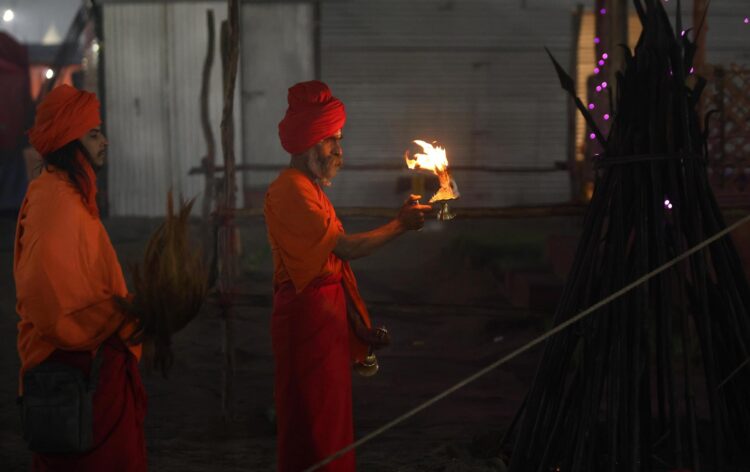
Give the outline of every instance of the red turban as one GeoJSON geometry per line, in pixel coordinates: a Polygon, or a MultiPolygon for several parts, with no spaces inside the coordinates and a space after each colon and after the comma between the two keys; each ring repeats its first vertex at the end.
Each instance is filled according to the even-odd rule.
{"type": "Polygon", "coordinates": [[[91,129],[100,126],[99,101],[94,94],[76,89],[67,85],[61,85],[50,92],[37,107],[36,116],[34,126],[29,132],[30,143],[42,156],[46,155],[81,137],[91,129]]]}
{"type": "Polygon", "coordinates": [[[279,124],[279,134],[282,146],[286,151],[293,155],[302,153],[320,141],[335,134],[338,130],[342,129],[346,120],[345,108],[343,102],[332,96],[330,89],[325,83],[318,81],[309,81],[296,84],[288,90],[288,108],[284,118],[279,124]]]}
{"type": "MultiPolygon", "coordinates": [[[[61,85],[50,92],[37,107],[34,127],[28,132],[31,145],[43,156],[48,154],[81,137],[93,128],[100,126],[101,120],[99,111],[100,105],[99,101],[93,93],[82,91],[67,85],[61,85]]],[[[91,165],[81,152],[77,151],[75,157],[88,178],[81,182],[84,203],[89,211],[93,216],[98,217],[99,213],[96,201],[97,190],[95,173],[91,165]]]]}

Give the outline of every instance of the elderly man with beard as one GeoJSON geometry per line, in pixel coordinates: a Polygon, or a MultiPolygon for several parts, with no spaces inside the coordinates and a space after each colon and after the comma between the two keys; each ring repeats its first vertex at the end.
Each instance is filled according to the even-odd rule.
{"type": "MultiPolygon", "coordinates": [[[[432,208],[417,203],[419,196],[411,195],[392,221],[367,233],[347,234],[322,188],[329,185],[343,163],[342,132],[346,117],[343,102],[332,96],[328,87],[318,80],[297,84],[289,89],[287,114],[278,126],[282,146],[291,156],[290,164],[268,188],[264,210],[275,268],[272,337],[275,362],[275,397],[278,437],[277,445],[278,471],[299,472],[353,442],[351,375],[352,364],[364,361],[370,349],[380,347],[390,342],[383,331],[374,329],[348,261],[368,255],[406,231],[420,229],[424,223],[424,214],[432,208]]],[[[321,470],[346,472],[355,470],[354,452],[349,452],[321,470]]]]}
{"type": "Polygon", "coordinates": [[[120,264],[99,216],[95,170],[104,164],[107,141],[100,128],[99,100],[93,94],[64,85],[51,91],[38,106],[34,126],[29,132],[30,142],[43,158],[42,172],[29,186],[19,213],[14,250],[14,273],[19,318],[17,346],[21,364],[19,392],[24,406],[24,433],[33,452],[32,470],[92,472],[108,471],[139,472],[147,469],[146,450],[143,427],[146,405],[145,394],[137,366],[141,345],[125,345],[134,326],[122,312],[117,299],[128,295],[120,264]],[[59,383],[62,378],[75,378],[78,371],[90,389],[95,389],[91,400],[73,395],[74,403],[66,402],[77,384],[59,383]],[[90,414],[79,413],[87,410],[83,403],[91,404],[90,414]],[[89,439],[76,441],[85,435],[89,439]]]}

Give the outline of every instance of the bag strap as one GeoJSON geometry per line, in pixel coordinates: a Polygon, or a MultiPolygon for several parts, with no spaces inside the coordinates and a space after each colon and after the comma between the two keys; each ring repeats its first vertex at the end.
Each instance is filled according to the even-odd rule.
{"type": "Polygon", "coordinates": [[[99,373],[103,359],[103,353],[105,346],[106,342],[100,345],[94,358],[92,364],[89,377],[88,386],[88,392],[95,392],[98,384],[99,373]]]}

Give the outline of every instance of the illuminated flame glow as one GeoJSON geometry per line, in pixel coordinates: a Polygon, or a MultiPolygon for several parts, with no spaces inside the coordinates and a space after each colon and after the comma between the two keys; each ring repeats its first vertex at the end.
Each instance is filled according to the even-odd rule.
{"type": "Polygon", "coordinates": [[[418,170],[425,170],[433,172],[439,179],[440,187],[438,191],[429,201],[431,203],[456,199],[460,196],[457,187],[448,170],[448,162],[445,148],[425,142],[421,140],[414,141],[423,151],[410,156],[408,150],[405,154],[405,160],[409,169],[418,170]]]}

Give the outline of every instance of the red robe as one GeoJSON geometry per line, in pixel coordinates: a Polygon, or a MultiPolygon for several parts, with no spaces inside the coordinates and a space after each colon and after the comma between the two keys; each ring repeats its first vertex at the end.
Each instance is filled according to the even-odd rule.
{"type": "MultiPolygon", "coordinates": [[[[265,202],[265,217],[275,265],[274,286],[274,303],[271,328],[275,363],[275,397],[278,437],[278,471],[283,472],[300,472],[353,442],[351,383],[351,364],[366,357],[368,347],[354,336],[347,317],[347,297],[359,313],[366,325],[370,326],[369,316],[359,293],[349,264],[337,257],[333,252],[339,237],[344,231],[329,200],[318,185],[298,170],[287,169],[270,185],[265,202]]],[[[348,472],[356,469],[353,451],[320,469],[331,472],[348,472]]]]}

